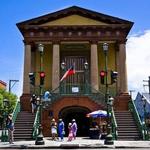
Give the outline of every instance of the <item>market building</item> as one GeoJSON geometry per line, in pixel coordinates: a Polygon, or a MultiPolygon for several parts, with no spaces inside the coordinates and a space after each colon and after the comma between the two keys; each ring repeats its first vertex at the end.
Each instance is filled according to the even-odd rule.
{"type": "Polygon", "coordinates": [[[113,84],[109,84],[109,95],[114,97],[114,110],[123,111],[128,109],[128,101],[131,99],[128,93],[126,65],[126,45],[127,37],[132,26],[133,22],[104,14],[75,6],[73,6],[68,8],[22,22],[18,23],[17,26],[22,34],[24,39],[24,63],[23,92],[21,98],[21,110],[31,110],[30,102],[30,98],[33,93],[40,94],[41,87],[43,92],[48,91],[52,94],[51,101],[46,108],[42,112],[42,120],[43,132],[45,136],[49,135],[49,131],[50,120],[53,118],[63,118],[66,124],[74,118],[77,120],[79,131],[78,135],[83,136],[87,134],[86,132],[90,125],[90,119],[86,118],[86,114],[92,111],[100,109],[106,109],[105,96],[105,85],[101,83],[100,75],[100,71],[105,70],[105,55],[103,51],[103,44],[108,42],[108,83],[111,83],[110,78],[111,71],[117,71],[118,73],[117,82],[113,84]],[[75,74],[69,76],[61,82],[60,81],[64,74],[72,65],[75,70],[75,74]],[[29,73],[35,73],[35,86],[30,85],[29,73]],[[40,87],[40,77],[39,72],[45,72],[44,86],[40,87]],[[44,48],[42,54],[38,51],[39,44],[43,44],[44,48]]]}

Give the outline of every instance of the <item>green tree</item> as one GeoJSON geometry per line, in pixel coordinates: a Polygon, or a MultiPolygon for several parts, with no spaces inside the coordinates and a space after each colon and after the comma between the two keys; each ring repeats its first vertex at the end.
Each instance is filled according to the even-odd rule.
{"type": "Polygon", "coordinates": [[[4,108],[3,107],[3,100],[6,99],[9,101],[7,112],[10,113],[12,113],[14,109],[17,99],[17,96],[15,94],[7,92],[5,89],[0,89],[0,114],[2,114],[4,108]]]}

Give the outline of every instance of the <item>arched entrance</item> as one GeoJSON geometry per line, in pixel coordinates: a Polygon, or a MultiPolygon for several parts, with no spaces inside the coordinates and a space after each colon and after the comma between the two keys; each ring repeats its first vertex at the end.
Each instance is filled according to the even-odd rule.
{"type": "Polygon", "coordinates": [[[78,127],[77,137],[78,136],[88,136],[88,133],[90,125],[90,119],[86,117],[86,114],[90,112],[90,110],[89,109],[84,107],[75,106],[71,107],[73,106],[70,107],[66,107],[61,110],[59,114],[59,117],[63,119],[65,124],[65,131],[67,136],[68,134],[68,123],[72,121],[72,119],[75,119],[77,123],[78,127]]]}

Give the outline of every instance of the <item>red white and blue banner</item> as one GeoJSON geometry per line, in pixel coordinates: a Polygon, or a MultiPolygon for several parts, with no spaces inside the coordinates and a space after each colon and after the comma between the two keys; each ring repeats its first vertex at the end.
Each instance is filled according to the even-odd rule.
{"type": "Polygon", "coordinates": [[[69,76],[75,74],[75,70],[74,66],[71,66],[65,73],[61,79],[60,82],[61,82],[69,76]]]}

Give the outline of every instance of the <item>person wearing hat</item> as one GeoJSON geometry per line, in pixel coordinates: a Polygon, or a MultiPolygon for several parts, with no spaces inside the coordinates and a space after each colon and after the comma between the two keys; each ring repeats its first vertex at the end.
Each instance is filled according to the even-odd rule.
{"type": "Polygon", "coordinates": [[[72,124],[73,123],[69,123],[68,126],[69,133],[68,136],[68,140],[66,141],[72,141],[73,137],[72,124]]]}
{"type": "Polygon", "coordinates": [[[54,118],[53,118],[51,122],[51,130],[52,140],[56,140],[57,132],[57,124],[54,118]]]}
{"type": "Polygon", "coordinates": [[[75,119],[73,119],[72,122],[72,126],[71,126],[73,134],[73,138],[76,139],[76,135],[77,131],[78,127],[77,129],[77,124],[75,119]]]}
{"type": "Polygon", "coordinates": [[[65,134],[64,127],[64,123],[62,119],[60,117],[58,124],[58,137],[59,137],[61,141],[63,141],[64,135],[65,134]]]}

